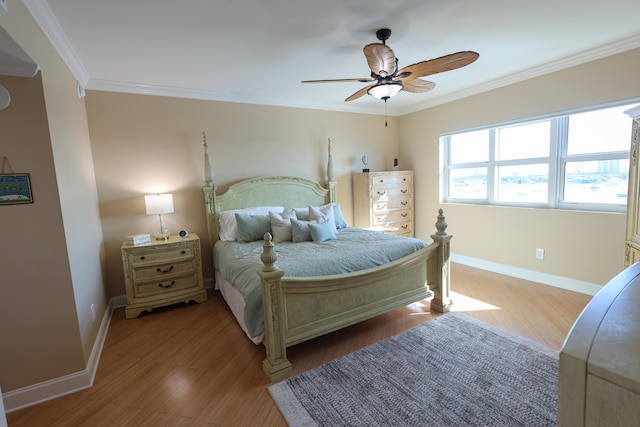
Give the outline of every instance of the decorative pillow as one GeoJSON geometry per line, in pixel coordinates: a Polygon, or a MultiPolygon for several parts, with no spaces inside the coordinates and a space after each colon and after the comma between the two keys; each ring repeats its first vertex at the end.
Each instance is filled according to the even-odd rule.
{"type": "Polygon", "coordinates": [[[333,208],[331,204],[326,205],[317,207],[309,206],[309,220],[320,220],[317,222],[329,222],[335,230],[336,225],[333,208]]]}
{"type": "Polygon", "coordinates": [[[333,207],[335,223],[337,229],[346,228],[348,225],[342,213],[340,205],[336,203],[332,203],[333,207]]]}
{"type": "Polygon", "coordinates": [[[313,222],[313,223],[317,223],[317,221],[304,221],[291,218],[291,226],[292,240],[294,243],[298,243],[306,241],[312,241],[312,239],[308,225],[313,222]]]}
{"type": "Polygon", "coordinates": [[[281,206],[264,206],[262,207],[252,207],[240,209],[229,210],[220,212],[219,219],[219,239],[223,241],[232,241],[236,240],[237,232],[237,225],[235,215],[237,213],[242,213],[252,215],[267,215],[269,211],[282,212],[285,208],[281,206]]]}
{"type": "Polygon", "coordinates": [[[292,209],[282,213],[270,212],[268,213],[272,232],[273,240],[275,242],[292,241],[292,228],[290,220],[296,218],[296,212],[292,209]]]}
{"type": "Polygon", "coordinates": [[[307,221],[309,220],[309,211],[308,207],[304,207],[306,208],[293,208],[296,212],[296,216],[298,220],[302,220],[307,221]]]}
{"type": "Polygon", "coordinates": [[[324,222],[322,223],[309,223],[308,227],[311,237],[314,242],[323,242],[327,240],[336,239],[336,228],[332,226],[329,222],[324,222]]]}
{"type": "Polygon", "coordinates": [[[242,213],[235,213],[237,228],[237,233],[236,240],[241,243],[245,243],[258,240],[262,240],[265,233],[271,232],[271,225],[269,215],[250,215],[242,213]]]}

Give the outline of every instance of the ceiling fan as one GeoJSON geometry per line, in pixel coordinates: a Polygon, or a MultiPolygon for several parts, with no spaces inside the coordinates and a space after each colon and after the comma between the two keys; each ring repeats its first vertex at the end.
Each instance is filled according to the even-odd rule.
{"type": "Polygon", "coordinates": [[[334,79],[328,80],[306,80],[301,83],[353,82],[373,83],[359,90],[344,100],[348,102],[357,99],[367,94],[386,101],[402,90],[412,93],[421,93],[432,90],[436,83],[419,79],[423,77],[460,68],[473,62],[479,57],[478,53],[471,51],[463,51],[420,62],[398,69],[398,59],[390,47],[386,45],[386,40],[391,36],[391,30],[386,28],[377,30],[376,36],[383,43],[374,43],[366,45],[363,50],[372,74],[367,78],[334,79]]]}

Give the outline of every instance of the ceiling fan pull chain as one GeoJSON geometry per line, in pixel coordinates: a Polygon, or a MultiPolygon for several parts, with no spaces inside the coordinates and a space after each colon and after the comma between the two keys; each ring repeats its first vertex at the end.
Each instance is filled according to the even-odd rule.
{"type": "Polygon", "coordinates": [[[387,127],[388,126],[387,121],[387,99],[384,99],[385,105],[385,127],[387,127]]]}

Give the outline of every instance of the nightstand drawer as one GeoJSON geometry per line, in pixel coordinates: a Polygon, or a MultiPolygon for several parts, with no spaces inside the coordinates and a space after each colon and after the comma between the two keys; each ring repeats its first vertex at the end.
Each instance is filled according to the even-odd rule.
{"type": "Polygon", "coordinates": [[[134,294],[135,298],[140,298],[178,291],[184,290],[190,288],[197,288],[197,283],[195,275],[176,277],[163,279],[151,282],[141,283],[134,283],[134,294]]]}
{"type": "Polygon", "coordinates": [[[192,245],[188,247],[180,248],[174,248],[162,250],[162,249],[149,250],[143,253],[129,253],[129,264],[134,267],[138,265],[150,264],[154,264],[168,260],[177,260],[187,258],[193,258],[194,254],[192,245]]]}
{"type": "Polygon", "coordinates": [[[138,245],[130,245],[124,242],[121,247],[127,304],[125,308],[125,318],[133,318],[145,311],[150,311],[155,308],[178,303],[185,303],[190,301],[203,302],[207,300],[207,293],[204,286],[200,248],[200,239],[195,233],[185,237],[171,236],[164,240],[155,240],[146,244],[138,245]]]}
{"type": "Polygon", "coordinates": [[[132,278],[135,282],[149,280],[149,279],[158,280],[165,280],[165,277],[169,277],[177,275],[181,273],[192,272],[194,271],[194,266],[192,260],[185,260],[187,261],[174,262],[162,264],[157,264],[144,267],[132,267],[132,278]]]}

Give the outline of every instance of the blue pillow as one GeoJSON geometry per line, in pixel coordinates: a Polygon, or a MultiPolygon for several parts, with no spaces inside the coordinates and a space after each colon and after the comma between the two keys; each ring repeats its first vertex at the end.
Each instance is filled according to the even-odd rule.
{"type": "Polygon", "coordinates": [[[337,229],[346,228],[348,225],[342,214],[340,205],[334,202],[333,206],[334,216],[336,227],[337,229]]]}
{"type": "Polygon", "coordinates": [[[271,233],[271,223],[268,215],[252,215],[239,213],[235,213],[237,230],[236,240],[241,243],[245,243],[263,239],[264,234],[268,232],[271,233]]]}
{"type": "Polygon", "coordinates": [[[330,222],[325,222],[321,223],[309,223],[308,227],[311,237],[314,242],[322,242],[327,240],[336,239],[336,230],[330,222]]]}

